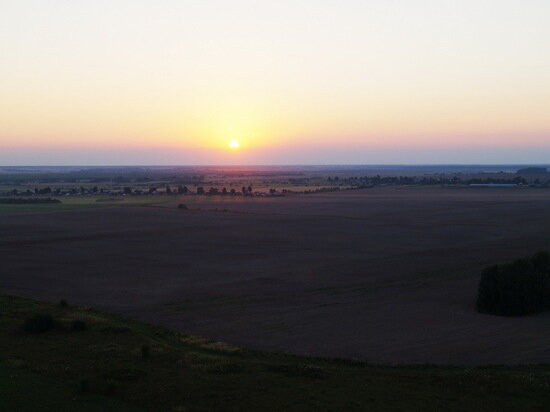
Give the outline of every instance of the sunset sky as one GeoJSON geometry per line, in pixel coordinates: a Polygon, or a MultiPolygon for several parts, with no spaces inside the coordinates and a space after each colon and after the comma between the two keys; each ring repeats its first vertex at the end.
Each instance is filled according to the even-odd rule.
{"type": "Polygon", "coordinates": [[[0,165],[203,164],[485,163],[550,163],[550,0],[489,1],[411,0],[346,0],[334,1],[308,0],[247,1],[91,0],[0,0],[0,165]]]}

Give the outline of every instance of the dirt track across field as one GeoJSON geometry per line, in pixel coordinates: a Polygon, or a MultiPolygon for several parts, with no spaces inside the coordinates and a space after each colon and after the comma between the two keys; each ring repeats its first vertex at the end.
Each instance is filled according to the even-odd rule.
{"type": "Polygon", "coordinates": [[[185,331],[253,348],[279,350],[308,355],[353,358],[379,363],[498,364],[518,364],[550,362],[550,312],[523,318],[507,318],[476,314],[474,302],[481,267],[550,248],[550,190],[511,188],[447,188],[385,187],[346,192],[270,198],[188,197],[163,207],[119,207],[40,213],[0,212],[0,292],[55,301],[63,298],[72,303],[93,306],[185,331]],[[186,203],[191,210],[176,209],[176,203],[186,203]]]}

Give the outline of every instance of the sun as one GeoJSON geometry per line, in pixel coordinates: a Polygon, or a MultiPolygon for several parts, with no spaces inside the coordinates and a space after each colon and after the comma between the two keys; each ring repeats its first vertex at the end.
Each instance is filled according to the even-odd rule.
{"type": "Polygon", "coordinates": [[[228,143],[229,148],[235,149],[240,147],[240,145],[239,141],[235,140],[233,140],[229,141],[229,145],[228,143]]]}

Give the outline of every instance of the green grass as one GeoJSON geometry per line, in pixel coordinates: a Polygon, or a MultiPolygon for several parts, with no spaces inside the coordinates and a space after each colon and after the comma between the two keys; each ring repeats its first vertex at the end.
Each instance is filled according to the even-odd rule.
{"type": "Polygon", "coordinates": [[[60,411],[94,411],[98,412],[109,411],[134,411],[139,409],[120,401],[104,396],[78,392],[71,385],[66,383],[52,382],[45,377],[30,373],[19,367],[9,367],[4,362],[0,362],[0,410],[5,411],[60,411]]]}
{"type": "Polygon", "coordinates": [[[0,410],[49,410],[86,410],[106,410],[115,405],[126,405],[161,411],[257,411],[351,410],[396,411],[546,411],[550,402],[550,365],[517,367],[482,367],[478,368],[422,366],[408,367],[371,366],[357,362],[300,357],[286,354],[252,351],[195,337],[187,336],[160,328],[87,309],[51,304],[20,298],[0,296],[0,387],[10,393],[9,397],[0,396],[0,410]],[[27,333],[22,328],[24,320],[37,313],[50,313],[56,321],[55,329],[42,333],[27,333]],[[73,330],[70,324],[76,319],[84,321],[88,327],[84,330],[73,330]],[[87,381],[88,393],[81,393],[82,380],[87,381]],[[143,357],[143,345],[149,347],[149,356],[143,357]]]}

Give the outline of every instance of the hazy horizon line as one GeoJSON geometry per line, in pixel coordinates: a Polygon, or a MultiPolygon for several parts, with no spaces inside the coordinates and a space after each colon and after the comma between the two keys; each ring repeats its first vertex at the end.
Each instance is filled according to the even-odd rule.
{"type": "Polygon", "coordinates": [[[119,168],[126,167],[366,167],[391,167],[395,166],[418,167],[462,166],[545,166],[550,167],[550,162],[548,163],[348,163],[350,164],[342,163],[304,163],[282,164],[55,164],[49,165],[39,164],[35,165],[29,164],[7,165],[0,165],[0,168],[21,168],[25,167],[34,168],[75,167],[88,167],[92,168],[107,167],[119,168]]]}

